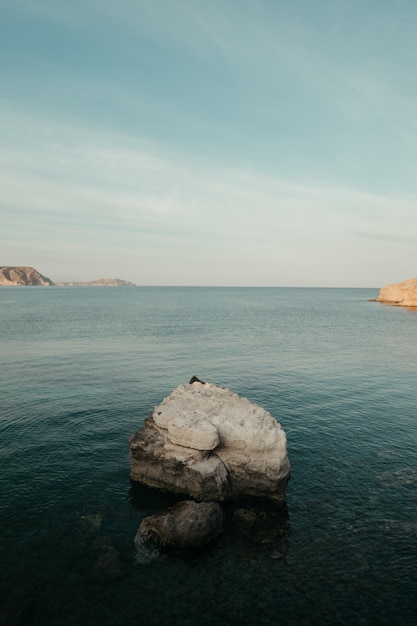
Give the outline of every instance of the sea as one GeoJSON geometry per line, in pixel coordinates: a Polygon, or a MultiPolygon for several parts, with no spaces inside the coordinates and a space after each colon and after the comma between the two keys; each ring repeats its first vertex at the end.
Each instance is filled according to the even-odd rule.
{"type": "Polygon", "coordinates": [[[0,287],[0,624],[4,626],[309,625],[417,625],[417,310],[372,303],[379,289],[158,287],[0,287]],[[286,432],[291,470],[285,508],[278,514],[256,508],[256,514],[272,520],[274,541],[234,533],[232,524],[226,524],[222,537],[202,551],[191,553],[169,552],[144,562],[138,559],[133,539],[143,518],[171,505],[176,497],[130,483],[129,439],[163,398],[194,375],[238,393],[268,410],[286,432]]]}

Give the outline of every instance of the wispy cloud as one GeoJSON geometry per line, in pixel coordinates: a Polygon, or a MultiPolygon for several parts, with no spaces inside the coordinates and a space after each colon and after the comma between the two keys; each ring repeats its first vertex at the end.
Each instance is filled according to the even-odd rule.
{"type": "Polygon", "coordinates": [[[19,27],[1,41],[11,55],[0,89],[0,169],[2,228],[0,235],[4,263],[15,262],[26,252],[33,259],[48,259],[53,269],[41,268],[58,279],[57,272],[67,272],[69,255],[75,256],[80,274],[84,264],[109,265],[130,263],[138,274],[125,277],[138,282],[222,282],[226,284],[358,284],[362,279],[377,284],[409,274],[417,222],[417,186],[414,169],[417,144],[414,19],[417,9],[412,1],[376,9],[369,4],[339,1],[298,4],[267,1],[231,3],[188,0],[77,0],[67,5],[49,0],[19,0],[6,4],[7,15],[19,27]]]}
{"type": "Polygon", "coordinates": [[[268,176],[254,170],[217,168],[200,158],[114,133],[98,133],[72,126],[51,127],[46,120],[32,120],[13,113],[3,122],[20,130],[23,139],[19,146],[4,145],[0,151],[1,169],[0,182],[3,191],[2,250],[6,257],[11,256],[17,243],[39,251],[49,246],[54,251],[76,249],[81,259],[95,251],[105,261],[107,248],[112,250],[109,265],[122,264],[129,258],[141,265],[145,282],[174,282],[174,275],[187,275],[187,280],[203,279],[202,268],[215,269],[227,284],[245,282],[249,276],[254,283],[281,284],[289,280],[300,283],[306,270],[304,257],[309,256],[309,272],[317,275],[313,282],[321,283],[335,264],[345,271],[353,246],[357,247],[358,233],[375,232],[375,221],[379,224],[377,232],[391,232],[391,238],[403,243],[404,233],[415,224],[415,198],[372,194],[349,188],[302,184],[295,180],[285,180],[268,176]],[[195,274],[187,272],[188,263],[193,265],[195,274]]]}
{"type": "Polygon", "coordinates": [[[394,244],[394,245],[399,244],[410,245],[417,246],[417,233],[413,235],[398,234],[390,232],[383,232],[376,230],[372,231],[354,231],[353,233],[355,236],[371,242],[394,244]]]}

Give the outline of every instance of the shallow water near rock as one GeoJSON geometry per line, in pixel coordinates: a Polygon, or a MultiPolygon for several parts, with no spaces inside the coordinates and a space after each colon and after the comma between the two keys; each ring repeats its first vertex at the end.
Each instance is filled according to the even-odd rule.
{"type": "Polygon", "coordinates": [[[0,288],[0,625],[250,624],[414,624],[417,607],[417,459],[416,378],[417,312],[368,301],[379,293],[376,289],[156,288],[0,288]],[[133,540],[142,518],[176,502],[174,497],[129,484],[129,439],[157,404],[178,385],[194,376],[229,388],[265,408],[278,420],[287,434],[292,473],[287,492],[287,512],[263,532],[244,532],[263,510],[240,512],[220,540],[197,554],[165,554],[146,563],[137,563],[133,540]]]}

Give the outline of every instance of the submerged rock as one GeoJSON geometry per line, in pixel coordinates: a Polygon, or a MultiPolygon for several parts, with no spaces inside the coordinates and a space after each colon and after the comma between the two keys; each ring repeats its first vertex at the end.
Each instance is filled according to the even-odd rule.
{"type": "Polygon", "coordinates": [[[124,568],[119,553],[114,546],[109,543],[105,543],[103,542],[98,551],[93,571],[96,578],[103,582],[108,582],[116,580],[120,578],[124,575],[124,568]]]}
{"type": "Polygon", "coordinates": [[[285,517],[281,518],[271,512],[255,509],[240,508],[234,511],[232,518],[232,527],[237,536],[252,543],[260,545],[273,545],[284,536],[287,520],[285,517]]]}
{"type": "Polygon", "coordinates": [[[202,547],[218,537],[223,529],[223,511],[219,504],[212,502],[181,501],[166,510],[158,512],[151,516],[144,518],[141,523],[135,539],[135,543],[139,552],[143,553],[143,547],[146,540],[150,540],[158,546],[164,548],[173,548],[184,550],[202,547]]]}
{"type": "Polygon", "coordinates": [[[410,307],[417,307],[417,278],[413,278],[397,284],[391,284],[385,287],[381,288],[378,296],[375,301],[399,306],[410,307]]]}
{"type": "Polygon", "coordinates": [[[103,514],[98,512],[97,513],[86,515],[81,516],[80,521],[80,529],[86,533],[97,533],[100,531],[103,519],[103,514]]]}
{"type": "Polygon", "coordinates": [[[180,385],[161,403],[145,421],[144,428],[130,438],[131,466],[131,479],[150,487],[188,496],[197,500],[208,501],[240,500],[250,498],[260,498],[283,503],[290,472],[286,436],[280,425],[266,410],[231,391],[213,384],[194,381],[193,383],[180,385]]]}
{"type": "Polygon", "coordinates": [[[141,532],[140,527],[136,534],[134,541],[136,552],[135,562],[139,565],[148,565],[157,560],[162,556],[162,552],[145,534],[141,532]]]}

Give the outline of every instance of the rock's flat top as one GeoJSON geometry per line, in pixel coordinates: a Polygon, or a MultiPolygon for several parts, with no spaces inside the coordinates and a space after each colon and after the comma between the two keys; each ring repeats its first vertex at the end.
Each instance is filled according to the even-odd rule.
{"type": "Polygon", "coordinates": [[[228,389],[209,383],[201,384],[195,383],[179,385],[154,411],[152,416],[156,425],[167,430],[167,435],[172,443],[201,450],[213,450],[219,446],[243,449],[247,451],[263,451],[274,447],[282,440],[282,430],[274,418],[264,409],[228,389]]]}
{"type": "Polygon", "coordinates": [[[381,288],[376,301],[384,303],[407,307],[417,307],[417,278],[413,278],[397,284],[391,284],[385,287],[381,288]]]}
{"type": "Polygon", "coordinates": [[[54,285],[53,281],[39,273],[39,272],[32,267],[26,266],[0,266],[0,286],[50,286],[54,285]]]}

